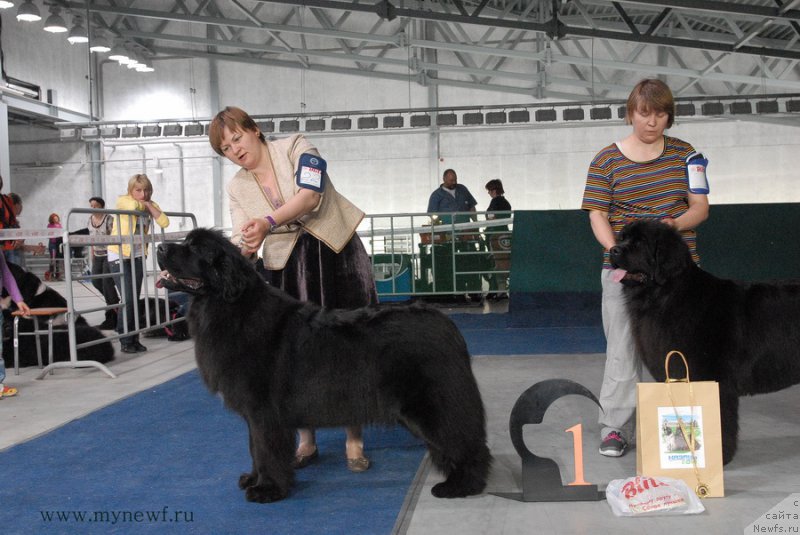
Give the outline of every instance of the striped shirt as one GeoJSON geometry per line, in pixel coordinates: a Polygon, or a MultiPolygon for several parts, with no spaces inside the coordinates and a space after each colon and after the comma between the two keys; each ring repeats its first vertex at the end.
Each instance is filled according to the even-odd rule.
{"type": "MultiPolygon", "coordinates": [[[[633,219],[646,218],[676,218],[688,211],[688,182],[685,160],[695,150],[691,145],[679,139],[665,136],[664,150],[660,156],[649,162],[634,162],[623,155],[615,143],[604,148],[595,156],[590,165],[581,210],[607,212],[613,230],[616,236],[625,224],[633,219]]],[[[696,250],[696,230],[688,229],[680,231],[690,250],[693,260],[699,264],[699,256],[696,250]]],[[[608,251],[605,251],[603,268],[611,269],[608,251]]]]}

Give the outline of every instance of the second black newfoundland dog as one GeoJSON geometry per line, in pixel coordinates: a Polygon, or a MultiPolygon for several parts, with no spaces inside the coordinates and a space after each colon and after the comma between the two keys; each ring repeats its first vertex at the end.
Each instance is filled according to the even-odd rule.
{"type": "Polygon", "coordinates": [[[492,460],[486,441],[484,408],[473,373],[465,342],[454,324],[443,313],[425,306],[405,306],[382,309],[328,310],[292,298],[265,283],[253,267],[222,234],[208,229],[194,229],[181,244],[164,244],[158,248],[158,260],[164,272],[159,284],[195,295],[187,317],[201,374],[210,391],[221,393],[226,406],[243,416],[248,424],[252,471],[241,476],[238,482],[250,502],[273,502],[287,497],[294,478],[292,466],[296,427],[336,427],[361,424],[402,424],[426,442],[432,462],[447,478],[432,488],[432,495],[445,498],[462,497],[483,492],[492,460]]]}
{"type": "MultiPolygon", "coordinates": [[[[618,244],[610,250],[612,264],[626,271],[623,280],[638,353],[646,367],[657,381],[665,380],[664,358],[670,350],[679,350],[687,357],[691,380],[711,380],[719,382],[722,431],[723,463],[731,462],[737,449],[739,396],[772,392],[800,383],[800,283],[743,283],[718,278],[696,266],[685,243],[676,231],[659,222],[643,220],[630,223],[621,231],[618,244]]],[[[683,364],[672,358],[671,377],[684,377],[683,364]]]]}
{"type": "MultiPolygon", "coordinates": [[[[32,308],[67,308],[67,300],[55,290],[45,284],[33,273],[25,270],[10,261],[8,265],[24,300],[32,308]]],[[[94,345],[79,348],[77,356],[78,360],[90,360],[106,364],[114,359],[114,350],[111,341],[107,341],[100,330],[89,325],[83,316],[77,316],[75,320],[76,343],[80,344],[100,340],[105,340],[94,345]]],[[[69,343],[65,317],[59,317],[54,320],[53,345],[53,362],[70,360],[69,343]]],[[[10,308],[2,310],[4,317],[2,335],[4,339],[2,355],[7,368],[12,367],[14,362],[13,329],[13,319],[10,308]]],[[[20,368],[37,365],[36,337],[28,335],[20,335],[18,351],[20,368]]],[[[31,318],[18,318],[19,333],[31,333],[34,329],[34,322],[31,318]]],[[[47,360],[48,350],[48,340],[46,335],[39,335],[43,362],[47,360]]],[[[44,330],[47,326],[47,317],[39,317],[39,328],[44,330]]],[[[4,288],[3,293],[8,294],[4,288]]]]}

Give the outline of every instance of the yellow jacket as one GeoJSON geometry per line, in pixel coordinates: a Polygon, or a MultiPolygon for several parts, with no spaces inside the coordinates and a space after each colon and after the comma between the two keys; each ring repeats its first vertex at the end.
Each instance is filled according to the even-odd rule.
{"type": "MultiPolygon", "coordinates": [[[[139,216],[122,214],[114,216],[114,222],[110,236],[116,236],[120,235],[124,237],[133,233],[134,236],[138,236],[138,231],[136,227],[139,222],[139,216]]],[[[118,197],[116,209],[132,211],[147,211],[143,203],[138,201],[128,194],[118,197]]],[[[122,254],[119,253],[120,246],[113,244],[108,246],[108,252],[125,258],[129,258],[131,254],[131,244],[122,244],[122,254]]],[[[169,219],[156,202],[151,201],[154,206],[162,213],[154,222],[162,228],[166,228],[169,224],[169,219]]],[[[143,229],[146,236],[149,232],[149,225],[143,229]]],[[[146,244],[144,250],[144,257],[148,253],[146,244]]]]}

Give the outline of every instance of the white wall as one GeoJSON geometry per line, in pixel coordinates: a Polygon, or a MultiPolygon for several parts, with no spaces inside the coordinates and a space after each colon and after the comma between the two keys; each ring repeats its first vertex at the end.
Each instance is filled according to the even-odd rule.
{"type": "MultiPolygon", "coordinates": [[[[482,187],[491,178],[501,178],[514,209],[576,209],[580,204],[587,166],[598,149],[628,134],[628,126],[592,126],[580,125],[508,130],[452,130],[433,135],[425,130],[395,135],[383,133],[309,136],[329,162],[329,171],[338,189],[368,213],[424,212],[430,192],[439,185],[444,168],[454,168],[479,202],[478,209],[485,209],[490,199],[482,187]]],[[[728,120],[678,124],[669,134],[688,140],[710,157],[711,203],[800,202],[800,116],[794,126],[728,120]]],[[[431,105],[431,88],[373,78],[218,62],[219,106],[237,105],[256,115],[425,107],[431,105]]],[[[172,59],[155,62],[156,73],[137,73],[106,62],[101,67],[103,120],[208,119],[216,112],[214,88],[208,83],[212,68],[206,59],[172,59]]],[[[92,191],[88,157],[82,145],[57,143],[51,144],[11,144],[13,188],[25,198],[24,224],[30,227],[42,225],[50,211],[65,212],[72,206],[84,206],[92,191]],[[65,161],[63,169],[34,170],[32,162],[65,161]]],[[[19,32],[14,23],[2,27],[6,70],[12,75],[56,89],[63,104],[79,111],[87,110],[86,53],[42,32],[19,32]],[[44,52],[32,40],[48,43],[44,52]]],[[[181,199],[204,226],[215,223],[211,160],[216,156],[203,139],[184,143],[185,190],[181,190],[177,147],[140,140],[148,159],[159,157],[165,173],[153,175],[154,161],[145,162],[155,186],[155,197],[167,211],[181,210],[181,199]]],[[[112,204],[116,195],[124,193],[129,175],[142,171],[142,151],[137,145],[104,148],[104,196],[112,204]]],[[[439,106],[516,104],[534,101],[528,97],[452,88],[438,89],[439,106]]],[[[227,162],[222,169],[225,182],[236,172],[227,162]]],[[[223,221],[228,225],[227,200],[223,199],[223,221]]],[[[21,127],[11,127],[11,136],[19,135],[21,127]]],[[[42,136],[57,137],[57,132],[49,129],[42,136]]],[[[639,79],[633,72],[630,85],[639,79]]]]}

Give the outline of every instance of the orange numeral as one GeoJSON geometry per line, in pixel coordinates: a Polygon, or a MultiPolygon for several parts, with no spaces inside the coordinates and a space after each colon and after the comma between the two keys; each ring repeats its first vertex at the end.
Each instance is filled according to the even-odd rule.
{"type": "Polygon", "coordinates": [[[582,442],[582,425],[580,423],[564,431],[573,434],[574,463],[575,469],[575,480],[567,485],[569,486],[590,485],[584,479],[583,461],[582,442]]]}

